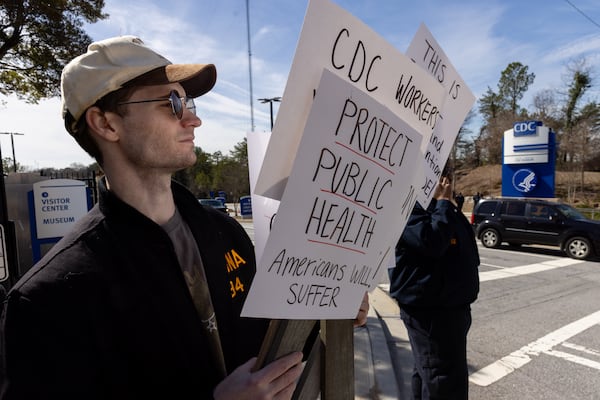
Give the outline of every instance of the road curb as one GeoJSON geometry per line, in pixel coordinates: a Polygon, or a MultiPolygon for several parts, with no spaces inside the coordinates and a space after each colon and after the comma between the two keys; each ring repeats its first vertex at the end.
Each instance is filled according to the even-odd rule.
{"type": "Polygon", "coordinates": [[[370,303],[371,309],[377,314],[380,326],[382,327],[385,335],[385,348],[389,355],[392,361],[394,377],[394,381],[397,385],[398,395],[397,399],[412,399],[411,381],[413,370],[414,361],[407,331],[403,323],[400,318],[400,310],[397,302],[388,295],[388,285],[382,284],[370,293],[370,303]]]}
{"type": "Polygon", "coordinates": [[[395,372],[391,356],[383,326],[373,307],[370,307],[366,325],[359,328],[355,328],[354,336],[355,358],[355,399],[365,399],[396,400],[400,398],[395,372]]]}

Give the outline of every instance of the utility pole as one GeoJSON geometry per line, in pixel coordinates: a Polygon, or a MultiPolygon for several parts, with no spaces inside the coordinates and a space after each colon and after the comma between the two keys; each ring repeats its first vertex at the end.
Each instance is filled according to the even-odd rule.
{"type": "Polygon", "coordinates": [[[264,104],[269,103],[270,105],[270,114],[271,130],[272,132],[273,126],[273,102],[279,102],[281,101],[281,97],[274,97],[272,98],[264,98],[258,99],[260,102],[264,104]]]}
{"type": "Polygon", "coordinates": [[[252,74],[251,51],[250,23],[249,0],[246,0],[246,8],[247,30],[248,52],[249,83],[250,99],[251,128],[251,131],[254,132],[254,123],[253,100],[253,91],[252,74]]]}
{"type": "MultiPolygon", "coordinates": [[[[7,132],[0,132],[0,134],[10,135],[11,137],[11,143],[13,159],[13,170],[16,174],[17,170],[17,165],[16,161],[14,143],[14,138],[13,140],[14,135],[24,135],[23,133],[7,132]]],[[[1,159],[0,162],[2,161],[1,159]]]]}

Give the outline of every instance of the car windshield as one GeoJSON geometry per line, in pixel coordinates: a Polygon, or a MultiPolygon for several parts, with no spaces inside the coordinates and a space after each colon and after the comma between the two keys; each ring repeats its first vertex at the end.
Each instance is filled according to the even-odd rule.
{"type": "Polygon", "coordinates": [[[200,202],[201,204],[206,205],[212,206],[214,207],[218,207],[222,206],[222,204],[219,200],[207,199],[201,199],[200,202]]]}
{"type": "Polygon", "coordinates": [[[559,211],[568,218],[570,219],[574,219],[578,220],[583,219],[587,219],[586,217],[573,207],[563,204],[557,204],[556,206],[559,211]]]}

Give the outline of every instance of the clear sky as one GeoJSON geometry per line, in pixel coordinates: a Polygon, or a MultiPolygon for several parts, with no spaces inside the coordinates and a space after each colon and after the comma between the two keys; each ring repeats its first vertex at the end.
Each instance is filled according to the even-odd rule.
{"type": "MultiPolygon", "coordinates": [[[[309,0],[249,0],[251,57],[248,50],[248,30],[245,0],[127,0],[105,0],[109,19],[84,27],[94,40],[126,34],[136,35],[175,63],[215,63],[218,71],[218,82],[211,92],[196,101],[198,114],[204,123],[196,132],[196,145],[210,153],[220,151],[226,154],[251,131],[249,59],[252,67],[252,97],[255,131],[270,131],[269,104],[262,104],[258,99],[282,96],[309,0]]],[[[565,88],[566,64],[584,56],[593,70],[594,85],[587,100],[600,101],[600,2],[596,0],[364,0],[332,0],[364,22],[404,54],[421,22],[425,22],[477,99],[490,87],[495,91],[502,71],[514,60],[526,65],[537,77],[520,105],[530,109],[532,96],[541,90],[565,88]]],[[[59,99],[44,100],[37,105],[29,105],[12,97],[0,97],[0,132],[23,133],[13,137],[17,162],[31,169],[54,167],[62,168],[74,163],[89,164],[93,162],[64,130],[59,99]]],[[[0,135],[2,157],[12,157],[11,135],[0,135]]],[[[279,103],[273,103],[275,118],[279,103]]],[[[470,126],[476,132],[479,126],[470,126]]]]}

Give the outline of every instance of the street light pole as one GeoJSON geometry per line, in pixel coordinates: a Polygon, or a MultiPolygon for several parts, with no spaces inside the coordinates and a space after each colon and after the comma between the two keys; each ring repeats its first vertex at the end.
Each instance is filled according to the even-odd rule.
{"type": "Polygon", "coordinates": [[[0,238],[0,240],[5,242],[6,247],[3,256],[7,275],[3,278],[4,282],[0,282],[7,290],[14,284],[19,277],[19,270],[16,241],[15,221],[10,221],[8,215],[7,198],[5,184],[5,178],[2,160],[1,147],[0,149],[0,235],[4,236],[0,238]]]}
{"type": "Polygon", "coordinates": [[[281,101],[281,97],[274,97],[272,98],[267,98],[257,99],[263,103],[263,104],[268,103],[270,104],[270,114],[271,130],[272,132],[273,126],[273,102],[279,102],[281,101]]]}
{"type": "MultiPolygon", "coordinates": [[[[13,169],[15,173],[17,172],[17,168],[15,152],[14,143],[14,138],[13,140],[14,135],[24,135],[23,133],[7,132],[0,132],[0,134],[4,134],[12,136],[11,137],[11,143],[13,159],[13,169]]],[[[0,161],[1,163],[1,159],[0,161]]]]}

